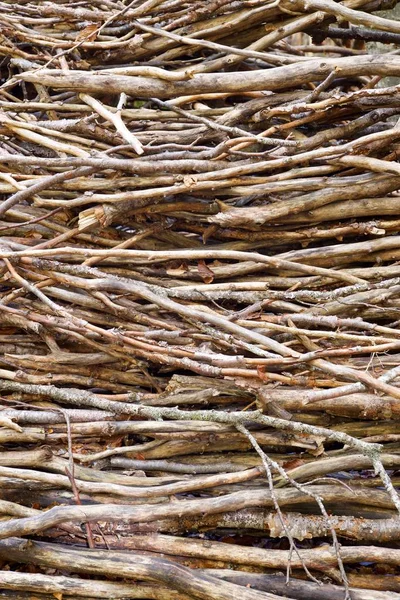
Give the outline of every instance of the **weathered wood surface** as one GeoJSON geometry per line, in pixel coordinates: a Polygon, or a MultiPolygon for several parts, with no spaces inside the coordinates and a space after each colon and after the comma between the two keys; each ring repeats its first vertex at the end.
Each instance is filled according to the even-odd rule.
{"type": "Polygon", "coordinates": [[[400,58],[394,53],[374,54],[371,44],[399,44],[400,24],[386,12],[391,4],[382,0],[279,0],[206,0],[197,2],[93,0],[60,2],[0,2],[1,43],[0,146],[0,598],[147,598],[156,600],[223,599],[391,600],[400,597],[400,477],[400,348],[399,89],[387,77],[400,76],[400,58]]]}

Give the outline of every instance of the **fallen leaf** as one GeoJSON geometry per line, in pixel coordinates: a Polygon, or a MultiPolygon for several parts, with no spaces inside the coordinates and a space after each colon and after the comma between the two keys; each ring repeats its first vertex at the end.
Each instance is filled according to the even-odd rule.
{"type": "Polygon", "coordinates": [[[209,284],[213,282],[215,276],[212,270],[206,265],[204,260],[200,260],[199,262],[198,260],[198,271],[200,275],[204,282],[204,283],[209,284]]]}
{"type": "Polygon", "coordinates": [[[263,381],[269,381],[269,379],[268,375],[265,371],[265,367],[259,366],[258,364],[257,369],[257,373],[259,378],[263,381]]]}
{"type": "Polygon", "coordinates": [[[98,25],[94,23],[87,25],[78,35],[77,34],[76,41],[83,41],[90,42],[94,41],[97,37],[98,31],[98,25]]]}

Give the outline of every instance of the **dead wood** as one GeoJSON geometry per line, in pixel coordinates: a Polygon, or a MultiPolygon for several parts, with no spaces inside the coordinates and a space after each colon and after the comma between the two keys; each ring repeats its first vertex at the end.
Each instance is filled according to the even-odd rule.
{"type": "Polygon", "coordinates": [[[370,43],[397,44],[400,23],[385,12],[393,4],[384,0],[279,0],[135,1],[96,0],[18,3],[4,0],[0,2],[0,457],[0,598],[141,598],[173,600],[196,598],[389,600],[399,595],[400,340],[399,91],[400,60],[395,51],[380,53],[370,43]]]}

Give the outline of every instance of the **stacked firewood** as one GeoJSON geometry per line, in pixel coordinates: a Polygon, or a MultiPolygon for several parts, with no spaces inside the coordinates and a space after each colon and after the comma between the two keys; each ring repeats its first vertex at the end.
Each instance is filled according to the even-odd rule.
{"type": "Polygon", "coordinates": [[[0,395],[0,598],[130,598],[162,600],[276,600],[283,598],[322,600],[388,600],[400,597],[400,366],[400,164],[400,85],[392,85],[399,72],[400,23],[374,13],[391,7],[385,0],[201,0],[190,2],[158,0],[7,1],[0,2],[0,395]],[[386,53],[372,54],[370,43],[392,44],[386,53]]]}

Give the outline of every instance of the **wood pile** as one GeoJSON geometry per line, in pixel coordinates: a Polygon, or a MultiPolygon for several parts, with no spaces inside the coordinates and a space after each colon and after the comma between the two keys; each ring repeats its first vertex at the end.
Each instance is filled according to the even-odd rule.
{"type": "Polygon", "coordinates": [[[281,600],[387,600],[400,598],[400,261],[400,87],[387,78],[400,77],[400,22],[375,14],[391,5],[385,0],[149,0],[11,1],[0,1],[0,395],[0,598],[20,599],[125,598],[164,600],[281,600]],[[370,43],[392,44],[384,54],[372,54],[370,43]]]}

